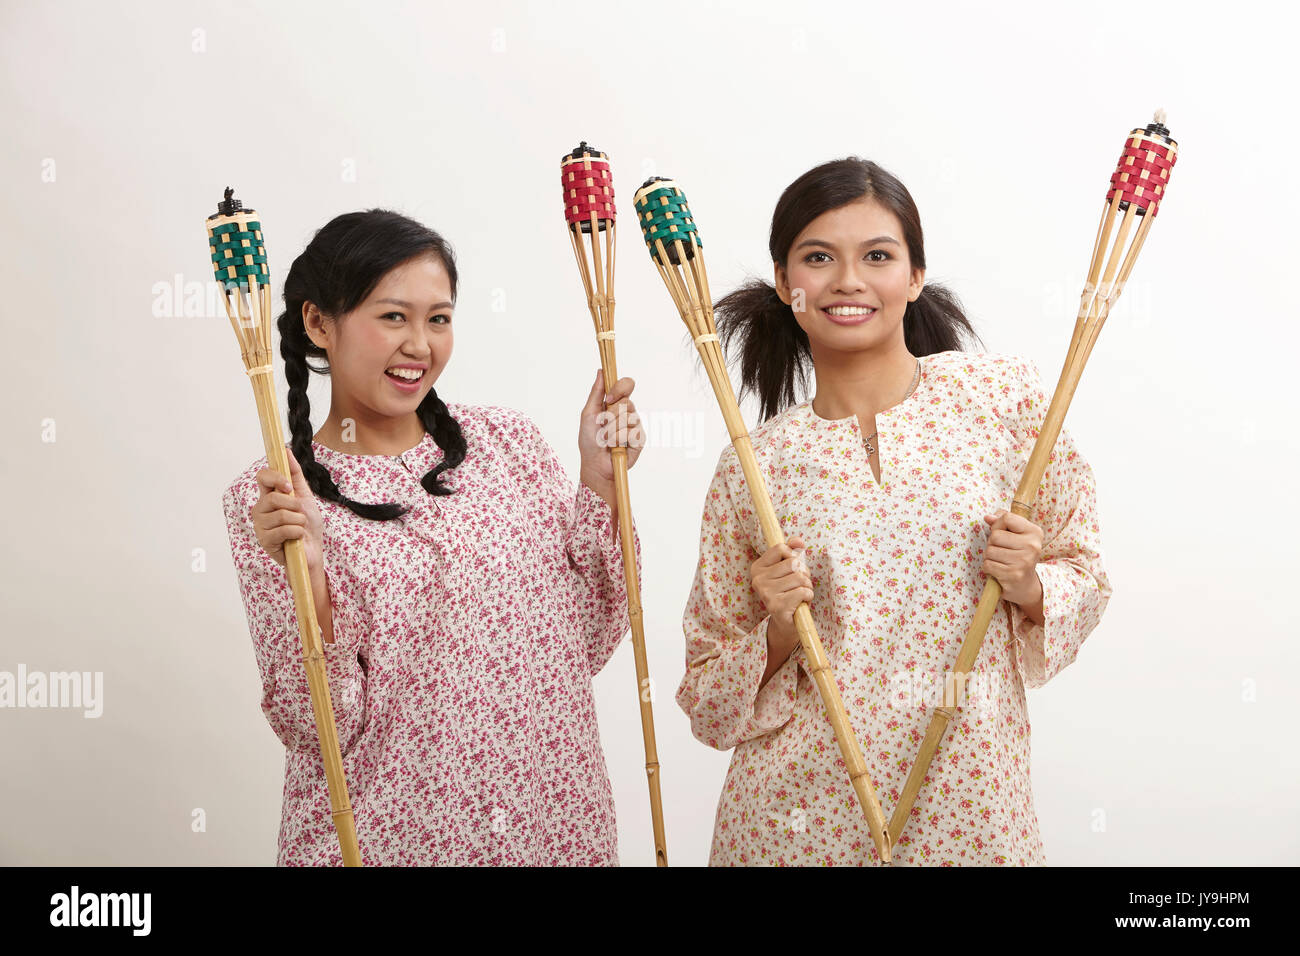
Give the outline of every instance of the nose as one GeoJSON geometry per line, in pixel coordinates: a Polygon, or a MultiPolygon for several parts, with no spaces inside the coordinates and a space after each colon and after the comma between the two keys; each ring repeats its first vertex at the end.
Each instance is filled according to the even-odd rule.
{"type": "Polygon", "coordinates": [[[432,354],[431,338],[433,332],[425,330],[419,322],[409,322],[407,325],[408,333],[403,351],[414,361],[428,361],[432,354]]]}
{"type": "Polygon", "coordinates": [[[859,263],[851,258],[847,258],[842,261],[833,278],[832,291],[837,294],[855,294],[865,290],[866,284],[859,271],[859,263]]]}

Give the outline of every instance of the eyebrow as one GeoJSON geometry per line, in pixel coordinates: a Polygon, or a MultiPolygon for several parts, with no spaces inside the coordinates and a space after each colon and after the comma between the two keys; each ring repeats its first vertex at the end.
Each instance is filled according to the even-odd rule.
{"type": "MultiPolygon", "coordinates": [[[[893,236],[882,235],[863,241],[859,247],[863,247],[880,243],[892,243],[896,245],[901,245],[893,236]]],[[[833,244],[824,240],[815,239],[807,239],[797,245],[795,250],[808,246],[820,246],[832,249],[834,248],[833,244]]]]}
{"type": "MultiPolygon", "coordinates": [[[[385,303],[398,305],[409,310],[413,308],[412,304],[403,300],[392,298],[384,298],[376,300],[376,304],[385,303]]],[[[430,309],[447,308],[453,308],[452,303],[444,301],[433,305],[430,309]]]]}

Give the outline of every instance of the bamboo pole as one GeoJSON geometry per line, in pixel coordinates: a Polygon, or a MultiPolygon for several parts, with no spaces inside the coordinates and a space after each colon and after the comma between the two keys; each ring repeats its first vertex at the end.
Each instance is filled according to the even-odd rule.
{"type": "MultiPolygon", "coordinates": [[[[778,521],[733,390],[717,335],[702,248],[689,232],[689,254],[682,238],[673,239],[674,263],[661,238],[655,237],[651,256],[697,348],[715,394],[744,475],[767,548],[784,544],[786,539],[778,521]]],[[[819,691],[855,793],[882,863],[892,863],[891,841],[883,813],[854,732],[849,721],[834,674],[815,627],[809,604],[802,602],[794,613],[796,631],[805,655],[807,669],[819,691]]],[[[674,185],[667,180],[653,183],[654,189],[674,185]]],[[[637,194],[639,198],[652,184],[646,183],[637,194]]]]}
{"type": "MultiPolygon", "coordinates": [[[[653,683],[649,676],[631,508],[626,447],[616,443],[610,449],[618,508],[618,522],[624,569],[645,761],[645,769],[651,809],[656,867],[667,867],[666,841],[662,805],[660,766],[657,751],[652,698],[653,683]]],[[[611,216],[604,224],[593,210],[587,222],[571,224],[568,230],[595,329],[606,393],[618,382],[614,340],[614,274],[616,239],[616,220],[611,216]],[[582,237],[589,234],[593,266],[589,265],[582,237]],[[604,257],[601,252],[601,235],[604,239],[604,257]]],[[[591,168],[589,154],[583,162],[588,172],[591,168]]]]}
{"type": "MultiPolygon", "coordinates": [[[[326,671],[322,635],[316,613],[304,543],[300,538],[284,541],[287,574],[292,589],[307,678],[331,804],[331,813],[345,866],[363,866],[356,837],[354,817],[349,798],[326,671]]],[[[272,366],[269,288],[248,275],[237,288],[223,284],[225,308],[240,346],[244,368],[252,386],[269,467],[288,477],[291,472],[281,427],[272,366]]],[[[253,209],[211,216],[206,222],[211,250],[215,253],[222,244],[212,230],[228,222],[256,223],[253,209]]],[[[247,258],[238,264],[253,264],[251,247],[247,258]]],[[[220,266],[215,263],[218,280],[224,280],[220,266]]],[[[226,189],[226,202],[231,202],[232,190],[226,189]]]]}
{"type": "MultiPolygon", "coordinates": [[[[1096,236],[1090,265],[1065,362],[1034,446],[1009,510],[1028,519],[1042,480],[1088,358],[1113,305],[1126,282],[1153,221],[1164,184],[1152,178],[1151,185],[1161,187],[1143,210],[1142,221],[1126,254],[1120,257],[1140,207],[1138,201],[1126,200],[1120,189],[1113,189],[1106,202],[1096,236]],[[1114,245],[1109,247],[1109,237],[1118,214],[1126,207],[1114,245]],[[1110,250],[1104,274],[1098,275],[1108,245],[1110,250]]],[[[897,845],[933,758],[958,707],[957,683],[963,684],[979,655],[987,628],[998,607],[1002,591],[999,581],[989,575],[954,666],[954,681],[945,681],[944,702],[934,713],[889,825],[891,840],[897,845]]],[[[1163,131],[1163,113],[1158,111],[1154,126],[1163,131]]],[[[1137,129],[1129,136],[1135,144],[1143,140],[1137,129]]],[[[1170,158],[1177,158],[1175,143],[1169,151],[1170,158]]],[[[1125,159],[1121,158],[1120,172],[1125,171],[1125,159]]],[[[1146,181],[1148,172],[1140,174],[1146,181]]]]}

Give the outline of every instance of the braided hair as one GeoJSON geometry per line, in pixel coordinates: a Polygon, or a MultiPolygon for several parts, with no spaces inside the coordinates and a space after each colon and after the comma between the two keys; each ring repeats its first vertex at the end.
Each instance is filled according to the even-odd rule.
{"type": "MultiPolygon", "coordinates": [[[[741,394],[757,393],[764,422],[796,402],[796,388],[806,392],[812,357],[808,336],[771,283],[753,278],[714,304],[716,326],[725,349],[736,339],[740,350],[741,394]]],[[[803,229],[821,214],[865,198],[876,199],[899,218],[912,267],[925,269],[923,234],[917,207],[905,186],[893,175],[873,162],[853,156],[825,163],[806,172],[788,186],[776,204],[770,231],[769,250],[773,262],[785,266],[790,247],[803,229]]],[[[908,303],[903,316],[904,342],[910,353],[919,357],[945,351],[961,351],[963,339],[979,340],[954,293],[936,282],[926,282],[917,299],[908,303]]]]}
{"type": "MultiPolygon", "coordinates": [[[[310,372],[330,374],[327,352],[309,339],[303,321],[303,305],[310,301],[325,315],[341,316],[360,306],[387,273],[411,259],[432,253],[440,259],[449,276],[452,301],[456,299],[457,273],[453,249],[438,233],[407,217],[388,210],[376,209],[339,215],[321,228],[293,263],[282,285],[286,309],[277,320],[288,391],[288,418],[293,452],[315,497],[342,504],[361,517],[372,520],[389,520],[403,516],[410,509],[395,503],[363,503],[349,499],[340,492],[327,468],[315,460],[307,389],[310,372]],[[319,367],[308,362],[309,357],[322,360],[319,367]]],[[[441,483],[441,473],[462,463],[468,449],[460,426],[432,386],[416,410],[422,423],[444,454],[443,460],[420,480],[430,495],[450,495],[455,490],[441,483]]]]}

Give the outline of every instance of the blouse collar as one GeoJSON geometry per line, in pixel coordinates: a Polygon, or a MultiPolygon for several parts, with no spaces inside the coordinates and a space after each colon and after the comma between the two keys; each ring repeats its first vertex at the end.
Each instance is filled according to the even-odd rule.
{"type": "Polygon", "coordinates": [[[312,444],[317,460],[324,458],[332,458],[344,462],[355,463],[372,458],[404,459],[421,452],[431,445],[435,444],[432,434],[426,431],[419,442],[414,446],[399,455],[371,455],[351,454],[338,451],[313,440],[312,444]]]}
{"type": "MultiPolygon", "coordinates": [[[[811,398],[791,409],[793,418],[808,428],[817,431],[834,432],[846,427],[856,427],[859,423],[856,415],[851,415],[838,419],[827,419],[820,416],[813,410],[811,398]]],[[[928,356],[919,356],[918,360],[920,364],[920,372],[916,386],[903,401],[877,413],[877,417],[889,415],[901,409],[910,409],[918,401],[921,394],[928,386],[928,356]]]]}

